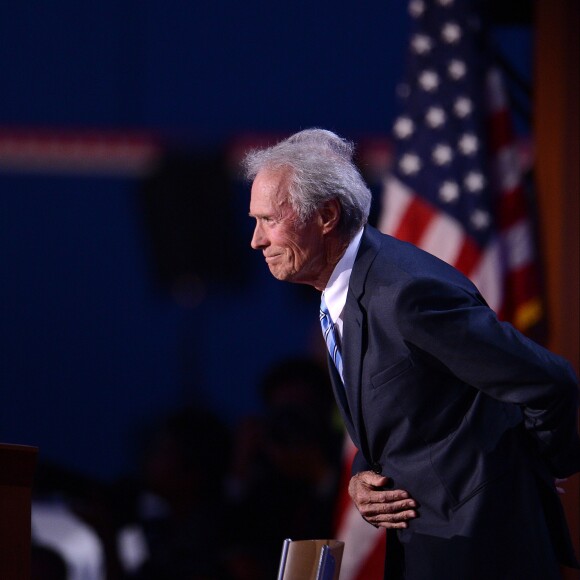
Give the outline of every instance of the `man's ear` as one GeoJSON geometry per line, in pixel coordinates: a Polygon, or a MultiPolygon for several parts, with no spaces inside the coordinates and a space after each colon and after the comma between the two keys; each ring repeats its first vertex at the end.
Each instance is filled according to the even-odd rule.
{"type": "Polygon", "coordinates": [[[336,229],[340,221],[342,209],[338,199],[334,198],[325,202],[319,210],[319,213],[323,230],[323,233],[328,233],[333,230],[336,229]]]}

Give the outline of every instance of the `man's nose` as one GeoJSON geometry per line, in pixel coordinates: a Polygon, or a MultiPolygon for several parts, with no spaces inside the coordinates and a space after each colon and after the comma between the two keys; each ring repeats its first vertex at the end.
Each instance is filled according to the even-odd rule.
{"type": "Polygon", "coordinates": [[[256,224],[251,241],[251,247],[256,250],[264,247],[268,244],[262,230],[260,224],[256,224]]]}

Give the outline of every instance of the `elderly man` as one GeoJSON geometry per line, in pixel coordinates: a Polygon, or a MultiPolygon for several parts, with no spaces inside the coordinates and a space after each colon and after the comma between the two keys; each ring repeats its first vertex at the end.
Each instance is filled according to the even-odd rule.
{"type": "Polygon", "coordinates": [[[413,246],[393,239],[366,225],[371,195],[352,161],[353,146],[328,130],[304,130],[268,149],[251,152],[245,159],[246,176],[252,181],[250,215],[256,222],[251,247],[262,252],[270,271],[277,279],[310,285],[322,292],[321,321],[329,350],[329,365],[335,396],[350,435],[358,450],[348,491],[365,521],[388,530],[386,574],[391,578],[428,579],[559,579],[559,563],[577,565],[553,480],[580,471],[580,443],[576,424],[578,397],[576,380],[569,364],[522,336],[509,324],[499,322],[473,284],[452,267],[413,246]]]}

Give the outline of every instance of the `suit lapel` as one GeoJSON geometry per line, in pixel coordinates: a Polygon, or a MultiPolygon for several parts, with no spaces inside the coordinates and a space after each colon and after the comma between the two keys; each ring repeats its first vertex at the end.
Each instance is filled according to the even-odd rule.
{"type": "Polygon", "coordinates": [[[366,346],[366,314],[361,306],[360,302],[365,290],[365,283],[368,272],[380,248],[380,234],[368,225],[363,235],[351,275],[344,316],[342,353],[343,359],[343,371],[350,414],[360,444],[359,448],[365,457],[369,457],[367,441],[361,413],[361,392],[362,362],[366,346]]]}
{"type": "Polygon", "coordinates": [[[355,446],[359,447],[358,434],[353,422],[349,402],[348,402],[344,385],[336,367],[327,351],[327,365],[329,370],[332,387],[337,404],[348,432],[355,446]]]}

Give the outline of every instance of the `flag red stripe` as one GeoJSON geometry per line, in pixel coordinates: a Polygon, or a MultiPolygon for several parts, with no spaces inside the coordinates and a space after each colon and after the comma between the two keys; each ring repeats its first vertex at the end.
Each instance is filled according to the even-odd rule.
{"type": "Polygon", "coordinates": [[[356,576],[355,580],[383,580],[383,571],[385,559],[386,547],[386,543],[384,539],[376,542],[372,551],[363,562],[363,563],[356,576]]]}
{"type": "Polygon", "coordinates": [[[416,244],[418,244],[423,233],[433,218],[436,212],[431,206],[424,202],[415,195],[412,201],[408,206],[406,211],[395,231],[394,236],[402,240],[416,244]]]}
{"type": "Polygon", "coordinates": [[[522,186],[518,185],[515,189],[503,193],[499,200],[498,214],[497,218],[499,229],[504,229],[508,228],[517,222],[527,217],[526,202],[522,186]]]}
{"type": "Polygon", "coordinates": [[[469,277],[479,262],[481,255],[481,251],[477,245],[469,238],[465,237],[459,253],[453,265],[460,271],[469,277]]]}
{"type": "Polygon", "coordinates": [[[489,142],[490,150],[494,152],[505,146],[513,143],[513,131],[509,111],[506,109],[500,109],[492,112],[489,125],[489,142]]]}

